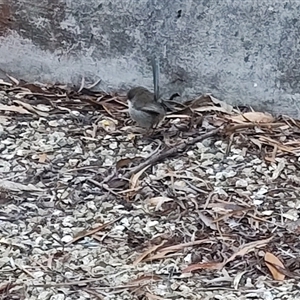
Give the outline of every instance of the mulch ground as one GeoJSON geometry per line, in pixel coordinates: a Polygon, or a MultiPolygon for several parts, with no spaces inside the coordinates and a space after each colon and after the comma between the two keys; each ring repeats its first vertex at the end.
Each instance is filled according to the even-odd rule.
{"type": "Polygon", "coordinates": [[[126,96],[96,92],[90,88],[26,83],[10,77],[7,81],[0,81],[0,270],[0,299],[7,299],[206,299],[299,299],[300,229],[299,213],[300,203],[300,121],[284,116],[274,117],[266,113],[253,111],[250,107],[234,107],[206,94],[183,104],[171,101],[166,118],[158,128],[148,133],[135,126],[128,117],[126,96]]]}

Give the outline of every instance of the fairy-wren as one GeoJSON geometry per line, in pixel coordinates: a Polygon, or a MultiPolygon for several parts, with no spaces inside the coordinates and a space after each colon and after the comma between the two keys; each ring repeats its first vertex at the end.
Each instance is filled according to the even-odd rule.
{"type": "Polygon", "coordinates": [[[154,127],[162,120],[166,113],[164,105],[158,101],[159,99],[159,67],[157,59],[153,59],[152,62],[153,77],[154,89],[154,94],[145,88],[140,86],[130,89],[127,94],[128,102],[129,113],[132,119],[140,126],[147,129],[150,129],[154,127]]]}

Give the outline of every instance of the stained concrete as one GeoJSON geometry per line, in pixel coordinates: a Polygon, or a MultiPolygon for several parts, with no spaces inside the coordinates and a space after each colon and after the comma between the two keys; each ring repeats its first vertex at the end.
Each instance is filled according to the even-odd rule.
{"type": "Polygon", "coordinates": [[[300,1],[258,0],[247,1],[233,0],[176,0],[168,1],[124,0],[120,1],[78,0],[57,0],[53,1],[39,0],[0,0],[0,65],[2,77],[7,73],[29,81],[58,82],[78,85],[84,76],[87,83],[102,79],[98,87],[107,90],[124,90],[134,85],[142,85],[152,88],[150,58],[154,53],[161,58],[161,87],[165,97],[178,91],[185,99],[204,93],[211,93],[215,96],[230,103],[249,104],[257,108],[277,113],[288,114],[295,117],[300,117],[300,74],[299,63],[300,59],[299,44],[300,23],[299,16],[300,1]]]}

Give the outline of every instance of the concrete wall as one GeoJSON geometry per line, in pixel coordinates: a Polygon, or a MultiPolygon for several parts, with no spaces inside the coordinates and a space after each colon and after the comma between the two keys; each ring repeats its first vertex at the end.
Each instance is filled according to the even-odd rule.
{"type": "Polygon", "coordinates": [[[2,77],[6,73],[31,81],[58,82],[78,84],[84,76],[89,83],[101,79],[99,87],[105,90],[114,90],[125,89],[134,85],[143,85],[152,88],[151,70],[149,59],[154,52],[161,58],[161,85],[165,96],[178,92],[186,98],[203,93],[212,93],[217,97],[230,103],[250,104],[257,108],[300,117],[300,72],[299,65],[300,57],[299,44],[300,22],[299,15],[300,1],[258,0],[138,0],[102,0],[29,0],[0,0],[1,11],[0,16],[0,65],[2,77]]]}

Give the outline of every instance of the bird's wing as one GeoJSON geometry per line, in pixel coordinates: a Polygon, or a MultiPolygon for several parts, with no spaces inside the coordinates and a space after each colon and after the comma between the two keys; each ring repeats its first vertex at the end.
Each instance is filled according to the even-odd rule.
{"type": "Polygon", "coordinates": [[[165,110],[163,106],[156,102],[152,102],[154,103],[148,103],[143,107],[141,109],[146,112],[155,114],[160,115],[165,114],[165,110]]]}

